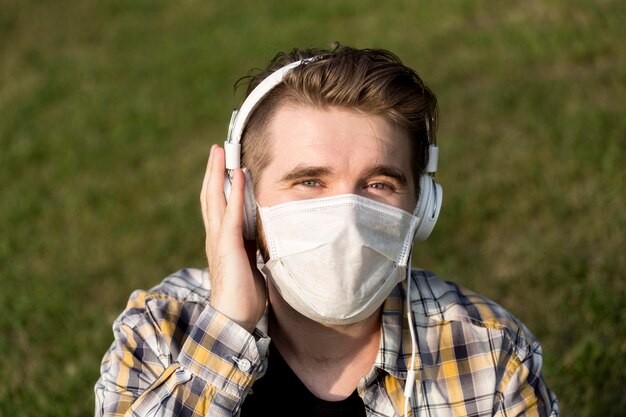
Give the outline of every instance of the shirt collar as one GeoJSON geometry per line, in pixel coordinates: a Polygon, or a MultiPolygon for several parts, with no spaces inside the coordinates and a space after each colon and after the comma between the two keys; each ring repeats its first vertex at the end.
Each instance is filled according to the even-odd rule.
{"type": "MultiPolygon", "coordinates": [[[[378,373],[376,369],[384,371],[400,379],[406,379],[407,371],[410,365],[412,346],[406,308],[406,282],[404,281],[395,287],[383,304],[380,343],[379,349],[374,366],[373,372],[368,375],[367,379],[375,377],[378,373]]],[[[415,368],[417,370],[421,369],[421,363],[419,351],[416,351],[415,368]]],[[[415,291],[412,291],[412,298],[417,295],[415,291]]],[[[420,327],[416,326],[416,333],[420,327]]]]}

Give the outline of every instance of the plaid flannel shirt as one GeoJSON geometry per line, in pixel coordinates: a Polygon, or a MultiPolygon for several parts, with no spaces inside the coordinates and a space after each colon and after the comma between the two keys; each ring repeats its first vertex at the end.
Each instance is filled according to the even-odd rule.
{"type": "MultiPolygon", "coordinates": [[[[184,269],[168,277],[158,286],[148,291],[138,290],[133,293],[126,308],[113,325],[114,341],[102,361],[100,378],[95,385],[96,416],[233,416],[238,414],[241,405],[257,378],[261,378],[269,365],[267,355],[270,340],[266,333],[266,317],[252,335],[208,305],[210,286],[207,270],[184,269]]],[[[415,416],[560,416],[557,399],[544,382],[542,371],[542,352],[538,342],[526,327],[500,306],[479,295],[442,280],[427,271],[412,270],[411,299],[418,347],[415,368],[417,376],[408,414],[415,416]]],[[[406,314],[405,297],[406,282],[396,287],[383,305],[380,349],[371,371],[360,380],[357,390],[364,402],[367,416],[392,416],[405,415],[404,384],[411,358],[411,342],[406,314]]]]}

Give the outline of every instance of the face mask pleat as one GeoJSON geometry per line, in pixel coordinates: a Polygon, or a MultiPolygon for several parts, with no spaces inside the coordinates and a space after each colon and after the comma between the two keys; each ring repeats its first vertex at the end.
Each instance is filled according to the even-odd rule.
{"type": "Polygon", "coordinates": [[[332,197],[291,202],[271,207],[258,208],[271,258],[260,267],[266,277],[271,279],[287,303],[304,315],[314,320],[329,324],[345,324],[361,320],[376,310],[397,283],[404,279],[408,265],[408,258],[417,220],[415,216],[398,208],[355,195],[342,195],[332,197]]]}

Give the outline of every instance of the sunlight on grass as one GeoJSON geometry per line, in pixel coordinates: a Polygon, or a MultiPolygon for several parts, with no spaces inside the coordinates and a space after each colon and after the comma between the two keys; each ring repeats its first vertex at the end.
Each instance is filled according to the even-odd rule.
{"type": "Polygon", "coordinates": [[[626,240],[625,153],[626,53],[624,49],[626,6],[619,1],[530,1],[517,4],[493,2],[334,1],[204,3],[196,1],[48,2],[3,0],[0,21],[0,270],[2,285],[0,293],[0,415],[90,415],[101,357],[112,340],[111,325],[133,289],[150,287],[181,266],[205,266],[203,228],[197,201],[210,144],[223,142],[231,108],[237,105],[242,92],[233,93],[233,82],[281,50],[342,42],[352,46],[389,48],[420,73],[437,94],[441,105],[439,181],[445,190],[442,218],[430,241],[416,247],[416,264],[493,298],[522,319],[544,344],[546,380],[560,398],[563,414],[618,416],[626,406],[623,388],[626,359],[625,255],[626,240]]]}

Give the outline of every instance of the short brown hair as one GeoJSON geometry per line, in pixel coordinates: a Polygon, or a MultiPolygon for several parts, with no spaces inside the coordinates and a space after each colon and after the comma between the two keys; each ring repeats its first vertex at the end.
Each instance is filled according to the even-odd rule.
{"type": "Polygon", "coordinates": [[[242,164],[249,169],[255,186],[263,170],[269,163],[272,149],[268,132],[272,117],[282,104],[300,104],[324,108],[330,106],[340,107],[382,117],[408,131],[415,157],[412,165],[416,194],[419,195],[419,176],[424,170],[428,161],[428,147],[435,139],[438,111],[436,98],[414,70],[404,65],[398,57],[389,51],[378,49],[359,49],[338,45],[333,50],[311,49],[301,50],[295,49],[288,53],[278,53],[266,68],[257,74],[242,78],[238,82],[249,80],[246,96],[267,76],[283,66],[305,58],[322,57],[303,65],[297,66],[286,74],[283,80],[262,99],[251,114],[242,135],[242,164]]]}

